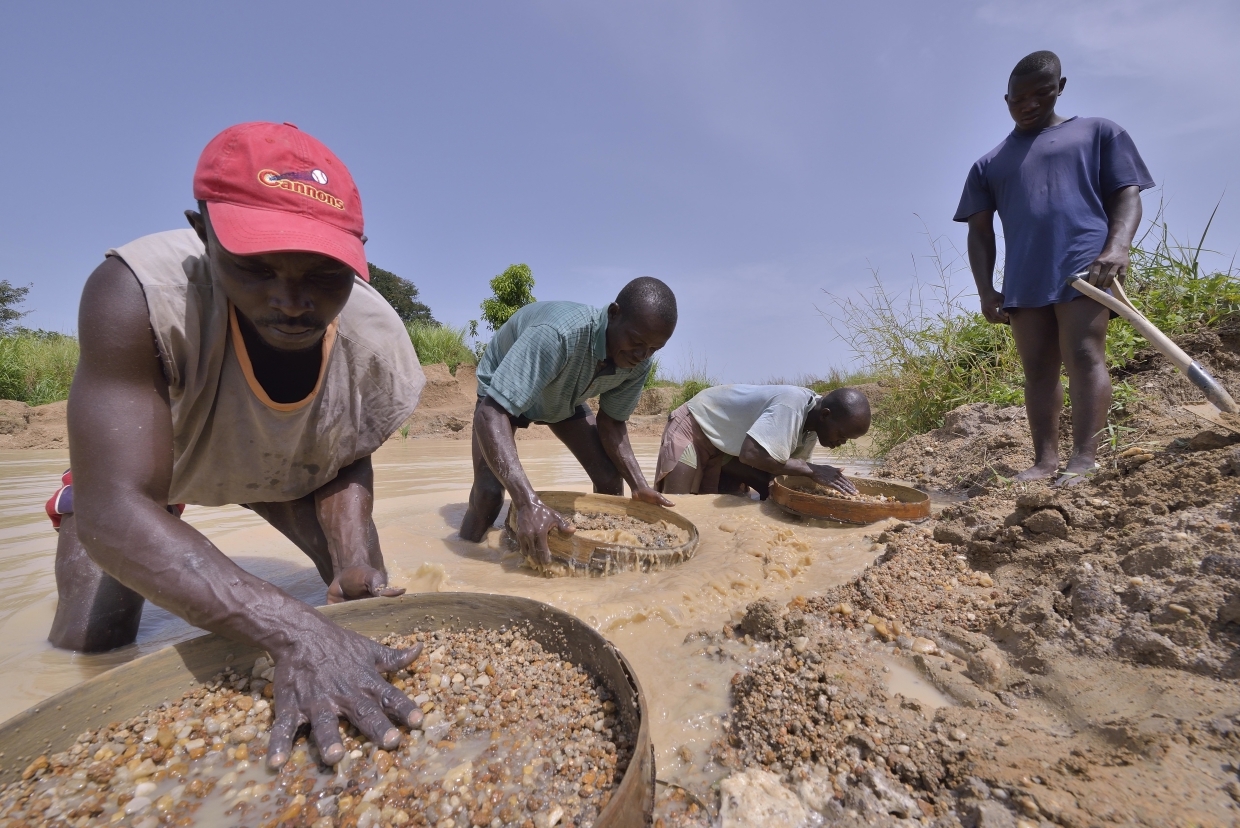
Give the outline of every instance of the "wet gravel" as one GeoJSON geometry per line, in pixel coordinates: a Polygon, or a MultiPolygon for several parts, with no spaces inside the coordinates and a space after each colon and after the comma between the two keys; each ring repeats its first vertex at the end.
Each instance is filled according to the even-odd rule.
{"type": "Polygon", "coordinates": [[[426,654],[405,670],[387,676],[425,713],[421,731],[410,732],[392,752],[379,749],[349,725],[340,726],[347,756],[333,768],[320,764],[316,748],[303,736],[297,739],[290,761],[276,774],[263,766],[273,711],[269,696],[273,664],[263,656],[248,674],[222,673],[206,685],[123,722],[81,734],[67,751],[36,758],[18,781],[0,789],[0,827],[129,825],[147,828],[169,825],[295,826],[369,828],[376,826],[477,826],[539,828],[592,825],[622,779],[632,754],[632,736],[624,731],[612,699],[589,674],[516,631],[466,630],[388,636],[382,643],[403,648],[422,641],[426,654]]]}
{"type": "Polygon", "coordinates": [[[686,531],[665,521],[651,523],[631,516],[592,512],[574,512],[569,518],[578,531],[575,536],[591,540],[631,547],[653,549],[671,549],[683,545],[689,537],[686,531]]]}

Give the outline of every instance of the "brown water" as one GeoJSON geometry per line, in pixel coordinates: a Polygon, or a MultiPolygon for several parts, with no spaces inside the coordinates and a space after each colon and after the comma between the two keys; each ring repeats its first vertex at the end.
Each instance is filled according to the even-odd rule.
{"type": "MultiPolygon", "coordinates": [[[[463,542],[456,536],[470,485],[469,442],[456,440],[391,441],[376,454],[376,518],[392,582],[412,591],[467,591],[525,596],[557,606],[585,620],[614,642],[633,664],[651,706],[651,720],[660,778],[678,780],[692,763],[700,768],[708,745],[720,732],[720,717],[726,712],[728,680],[760,649],[734,642],[712,658],[701,654],[701,644],[684,640],[694,630],[717,630],[758,596],[787,600],[796,595],[810,595],[850,579],[874,558],[875,546],[863,536],[875,530],[790,519],[774,506],[731,497],[677,496],[676,510],[696,523],[702,538],[693,560],[657,573],[625,572],[605,578],[543,578],[526,569],[496,529],[481,545],[463,542]]],[[[56,602],[53,566],[56,536],[41,509],[68,463],[66,451],[0,453],[0,721],[96,673],[200,632],[175,616],[148,604],[136,644],[104,655],[78,655],[53,649],[45,640],[56,602]]],[[[310,562],[277,532],[244,508],[188,508],[184,517],[245,568],[307,602],[322,604],[325,590],[310,562]]],[[[519,448],[526,470],[537,488],[589,491],[588,477],[559,441],[521,441],[519,448]]],[[[658,442],[646,439],[633,446],[644,468],[652,471],[658,442]]]]}

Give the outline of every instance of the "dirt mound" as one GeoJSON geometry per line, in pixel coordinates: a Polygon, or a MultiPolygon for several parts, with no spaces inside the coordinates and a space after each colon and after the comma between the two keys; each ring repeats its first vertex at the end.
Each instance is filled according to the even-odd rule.
{"type": "MultiPolygon", "coordinates": [[[[962,406],[946,414],[943,427],[911,438],[890,451],[877,471],[878,476],[911,481],[920,488],[959,491],[1008,479],[1033,463],[1031,438],[1023,407],[1001,407],[979,403],[962,406]]],[[[1209,426],[1206,422],[1178,406],[1203,402],[1203,395],[1167,359],[1151,348],[1138,352],[1125,368],[1113,370],[1112,380],[1120,390],[1131,389],[1120,418],[1113,415],[1099,455],[1100,466],[1113,468],[1120,454],[1135,447],[1167,445],[1175,440],[1191,440],[1209,426]]],[[[1178,338],[1177,343],[1234,394],[1240,393],[1240,318],[1213,329],[1204,330],[1178,338]]],[[[1071,410],[1066,406],[1060,425],[1062,459],[1066,460],[1071,450],[1071,410]]]]}
{"type": "Polygon", "coordinates": [[[67,402],[63,401],[32,407],[23,402],[8,400],[0,400],[0,450],[19,449],[64,449],[68,447],[66,414],[67,402]]]}

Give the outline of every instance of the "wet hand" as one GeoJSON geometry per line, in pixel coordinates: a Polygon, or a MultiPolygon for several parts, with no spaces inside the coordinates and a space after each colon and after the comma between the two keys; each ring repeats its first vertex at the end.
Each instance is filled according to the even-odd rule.
{"type": "Polygon", "coordinates": [[[632,499],[650,504],[667,507],[672,507],[674,503],[665,497],[655,489],[648,486],[636,489],[632,491],[632,499]]]}
{"type": "Polygon", "coordinates": [[[308,724],[323,763],[333,766],[346,754],[339,732],[339,718],[347,718],[368,740],[388,751],[400,745],[401,733],[393,722],[410,727],[420,727],[423,714],[411,700],[380,675],[405,668],[423,651],[421,643],[408,650],[395,650],[324,621],[322,627],[300,635],[288,650],[277,656],[274,686],[275,713],[267,754],[268,768],[280,769],[290,756],[294,737],[300,726],[308,724]]]}
{"type": "Polygon", "coordinates": [[[386,573],[368,566],[360,565],[343,569],[328,587],[327,598],[328,605],[346,601],[372,597],[394,597],[404,594],[405,588],[388,586],[386,573]]]}
{"type": "Polygon", "coordinates": [[[1010,324],[1010,315],[1004,310],[1003,305],[1004,298],[1002,293],[995,291],[981,298],[981,310],[985,318],[990,322],[996,324],[1010,324]]]}
{"type": "Polygon", "coordinates": [[[814,472],[813,479],[817,484],[828,486],[846,494],[857,494],[857,490],[853,483],[846,478],[840,469],[827,465],[814,465],[814,472]]]}
{"type": "Polygon", "coordinates": [[[1101,289],[1108,289],[1116,279],[1122,283],[1126,277],[1130,262],[1129,250],[1125,247],[1114,251],[1106,249],[1091,263],[1088,269],[1086,278],[1089,283],[1101,289]]]}
{"type": "Polygon", "coordinates": [[[572,535],[576,529],[563,515],[547,506],[540,501],[536,500],[524,507],[518,507],[514,504],[513,508],[517,508],[517,539],[520,551],[525,556],[543,565],[548,565],[552,562],[547,540],[548,532],[555,528],[565,535],[572,535]]]}

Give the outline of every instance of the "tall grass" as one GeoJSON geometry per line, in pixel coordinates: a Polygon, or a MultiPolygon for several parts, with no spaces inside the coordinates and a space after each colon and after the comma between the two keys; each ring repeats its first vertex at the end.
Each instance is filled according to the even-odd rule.
{"type": "MultiPolygon", "coordinates": [[[[981,315],[970,277],[968,290],[957,287],[968,267],[963,257],[941,237],[929,237],[932,276],[925,280],[917,272],[908,291],[891,292],[874,273],[872,287],[856,296],[829,295],[829,307],[820,310],[839,338],[851,344],[865,371],[883,383],[886,393],[873,421],[874,450],[881,455],[909,437],[942,426],[946,412],[966,403],[985,402],[1009,406],[1023,403],[1023,372],[1008,325],[992,325],[981,315]]],[[[1240,311],[1240,279],[1234,270],[1203,272],[1200,265],[1201,245],[1179,244],[1169,233],[1160,212],[1132,252],[1132,263],[1126,285],[1134,305],[1170,336],[1180,335],[1240,311]]],[[[1108,328],[1107,355],[1110,368],[1123,367],[1145,343],[1127,323],[1116,322],[1108,328]]],[[[1136,392],[1121,382],[1116,389],[1116,408],[1130,402],[1136,392]]]]}
{"type": "Polygon", "coordinates": [[[431,364],[446,363],[454,375],[459,364],[475,365],[477,361],[474,351],[466,344],[467,331],[465,327],[459,328],[433,323],[414,321],[405,325],[417,353],[421,364],[431,364]]]}
{"type": "Polygon", "coordinates": [[[41,405],[67,398],[79,355],[78,343],[75,337],[52,332],[19,329],[13,334],[0,336],[0,399],[18,400],[31,405],[41,405]]]}
{"type": "Polygon", "coordinates": [[[680,374],[675,383],[680,385],[680,389],[671,403],[671,409],[674,410],[704,390],[718,384],[717,379],[710,375],[705,358],[700,364],[694,354],[689,354],[680,374]]]}

